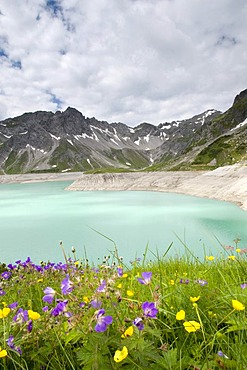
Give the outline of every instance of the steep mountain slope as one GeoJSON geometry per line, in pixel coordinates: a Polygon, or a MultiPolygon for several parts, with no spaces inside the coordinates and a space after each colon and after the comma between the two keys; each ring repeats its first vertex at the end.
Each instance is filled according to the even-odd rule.
{"type": "Polygon", "coordinates": [[[126,170],[147,169],[151,170],[164,169],[180,169],[208,167],[234,163],[246,158],[247,104],[247,89],[235,98],[233,106],[224,113],[214,110],[209,110],[190,119],[164,123],[155,126],[148,123],[143,123],[133,128],[129,127],[122,123],[109,123],[92,118],[87,118],[74,108],[67,107],[66,111],[53,113],[40,111],[32,113],[26,113],[21,116],[0,121],[0,173],[52,172],[83,171],[101,169],[105,171],[118,169],[126,170]]]}

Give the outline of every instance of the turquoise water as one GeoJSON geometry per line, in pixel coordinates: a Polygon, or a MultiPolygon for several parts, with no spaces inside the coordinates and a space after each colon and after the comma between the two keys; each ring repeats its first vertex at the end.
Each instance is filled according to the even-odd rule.
{"type": "MultiPolygon", "coordinates": [[[[233,241],[236,237],[241,239],[239,246],[243,248],[247,248],[247,213],[231,203],[169,193],[147,192],[71,192],[63,189],[71,183],[67,182],[48,182],[44,183],[0,185],[0,261],[9,263],[19,259],[25,259],[29,255],[35,263],[41,260],[62,261],[63,257],[59,244],[61,239],[67,253],[71,255],[71,247],[75,246],[77,257],[85,259],[85,251],[88,259],[96,263],[114,250],[114,241],[118,248],[119,253],[127,262],[143,255],[146,245],[149,244],[149,250],[155,253],[158,249],[160,255],[164,254],[169,245],[173,243],[169,254],[181,255],[185,253],[184,243],[197,257],[202,257],[205,252],[214,254],[222,252],[221,244],[234,245],[233,241]]],[[[149,258],[153,257],[150,251],[149,258]]]]}

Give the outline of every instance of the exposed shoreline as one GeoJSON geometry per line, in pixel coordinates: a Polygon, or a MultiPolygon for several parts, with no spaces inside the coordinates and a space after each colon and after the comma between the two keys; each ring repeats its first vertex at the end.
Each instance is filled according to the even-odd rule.
{"type": "Polygon", "coordinates": [[[29,183],[51,181],[75,181],[65,190],[78,191],[105,191],[109,190],[114,191],[148,191],[171,192],[226,201],[235,203],[243,209],[247,211],[247,164],[236,164],[236,165],[221,167],[213,171],[203,171],[198,172],[190,171],[149,172],[111,173],[113,174],[96,174],[90,175],[79,172],[69,173],[30,174],[4,175],[0,175],[0,184],[21,183],[29,183]]]}

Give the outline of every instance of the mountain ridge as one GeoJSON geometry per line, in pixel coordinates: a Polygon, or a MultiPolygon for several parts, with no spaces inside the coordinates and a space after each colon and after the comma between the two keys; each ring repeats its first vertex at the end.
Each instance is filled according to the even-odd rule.
{"type": "Polygon", "coordinates": [[[247,89],[235,97],[232,107],[223,113],[214,109],[210,109],[189,119],[161,123],[156,126],[145,121],[134,127],[130,127],[120,122],[110,123],[87,117],[73,107],[68,107],[64,112],[58,111],[54,113],[45,111],[27,112],[20,116],[0,121],[0,173],[5,174],[39,172],[96,171],[169,170],[206,169],[215,168],[219,166],[232,164],[246,159],[247,109],[247,89]]]}

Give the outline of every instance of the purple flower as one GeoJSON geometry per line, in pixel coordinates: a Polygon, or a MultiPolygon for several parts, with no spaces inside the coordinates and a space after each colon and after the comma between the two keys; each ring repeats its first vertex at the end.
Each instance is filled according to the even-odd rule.
{"type": "Polygon", "coordinates": [[[104,279],[101,284],[101,285],[95,290],[99,293],[105,292],[106,288],[106,282],[104,279]]]}
{"type": "Polygon", "coordinates": [[[18,302],[14,302],[12,303],[7,306],[11,309],[17,308],[18,304],[18,302]]]}
{"type": "Polygon", "coordinates": [[[150,284],[152,276],[152,272],[143,272],[142,274],[142,278],[137,278],[138,281],[142,284],[146,285],[150,284]]]}
{"type": "Polygon", "coordinates": [[[69,275],[66,275],[66,277],[61,283],[61,290],[63,295],[66,295],[72,292],[73,288],[73,284],[69,279],[69,275]]]}
{"type": "Polygon", "coordinates": [[[117,270],[118,277],[124,276],[123,275],[123,268],[122,267],[118,267],[117,270]]]}
{"type": "Polygon", "coordinates": [[[14,343],[14,336],[12,335],[11,334],[7,340],[6,339],[7,344],[9,347],[10,348],[15,351],[21,355],[22,353],[22,349],[21,351],[20,346],[16,346],[14,343]]]}
{"type": "Polygon", "coordinates": [[[140,329],[140,331],[144,329],[144,325],[142,319],[138,317],[133,321],[133,325],[134,325],[136,326],[139,331],[140,329]]]}
{"type": "Polygon", "coordinates": [[[27,331],[30,333],[31,332],[33,327],[33,323],[32,320],[30,320],[27,325],[27,331]]]}
{"type": "Polygon", "coordinates": [[[189,284],[189,279],[180,279],[179,283],[182,284],[189,284]]]}
{"type": "Polygon", "coordinates": [[[42,309],[43,312],[47,312],[49,309],[49,307],[48,306],[44,306],[42,309]]]}
{"type": "Polygon", "coordinates": [[[95,331],[98,332],[105,332],[107,329],[108,325],[110,325],[111,324],[113,320],[112,316],[104,316],[105,312],[105,310],[103,309],[101,309],[97,311],[96,318],[97,323],[95,327],[95,331]]]}
{"type": "Polygon", "coordinates": [[[52,315],[56,317],[57,316],[61,314],[62,315],[67,316],[65,317],[70,317],[72,316],[71,312],[68,312],[66,306],[68,302],[68,300],[64,300],[66,301],[62,301],[58,302],[58,303],[54,309],[52,309],[51,314],[52,315]]]}
{"type": "Polygon", "coordinates": [[[2,289],[0,289],[0,296],[2,296],[6,294],[6,292],[2,289]]]}
{"type": "Polygon", "coordinates": [[[13,319],[15,322],[20,324],[24,322],[28,321],[28,312],[27,310],[23,310],[23,308],[20,308],[17,312],[17,313],[14,317],[13,319]]]}
{"type": "Polygon", "coordinates": [[[48,287],[44,289],[45,296],[43,297],[43,301],[50,304],[53,302],[54,297],[56,293],[55,290],[50,287],[48,287]]]}
{"type": "Polygon", "coordinates": [[[96,299],[95,299],[90,302],[90,306],[91,306],[96,309],[96,308],[100,308],[102,304],[102,302],[100,300],[96,299]]]}
{"type": "Polygon", "coordinates": [[[1,275],[4,280],[8,280],[11,276],[12,275],[10,271],[4,271],[1,275]]]}
{"type": "Polygon", "coordinates": [[[247,287],[247,283],[244,283],[239,286],[243,289],[246,289],[247,287]]]}
{"type": "Polygon", "coordinates": [[[218,351],[217,355],[221,357],[229,359],[230,358],[221,351],[218,351]]]}
{"type": "Polygon", "coordinates": [[[157,312],[158,314],[158,310],[155,306],[155,303],[151,302],[144,302],[142,305],[143,312],[146,317],[155,318],[156,318],[157,312]]]}
{"type": "Polygon", "coordinates": [[[204,286],[208,284],[209,283],[205,280],[199,279],[195,281],[197,283],[202,286],[204,286]]]}

